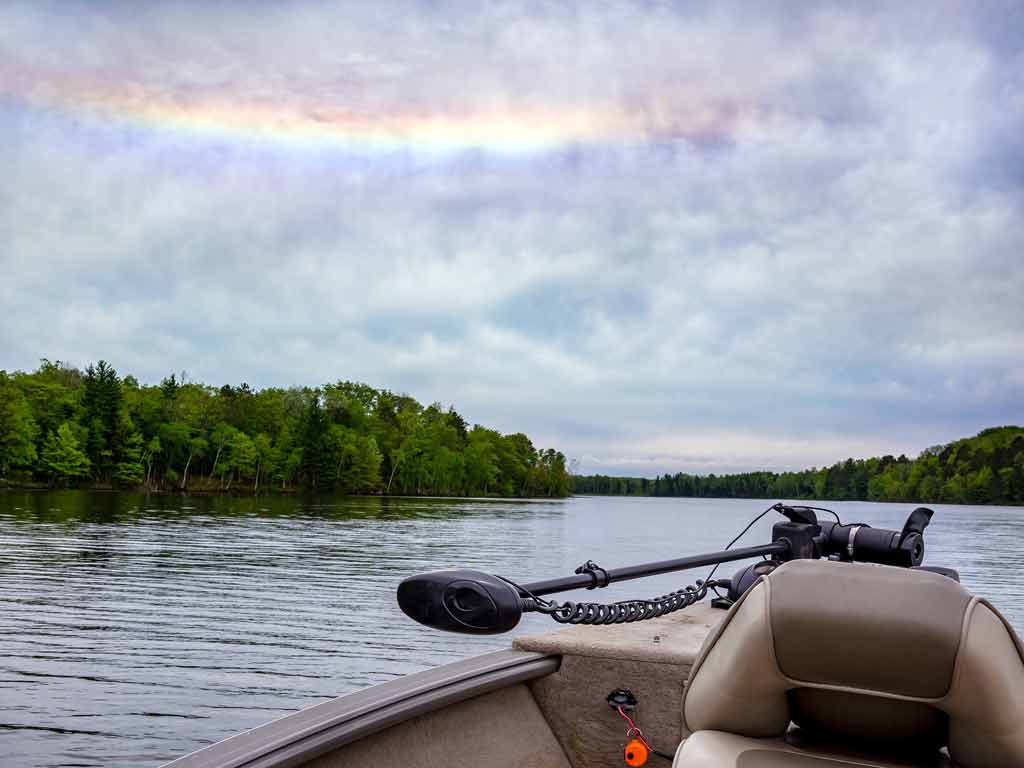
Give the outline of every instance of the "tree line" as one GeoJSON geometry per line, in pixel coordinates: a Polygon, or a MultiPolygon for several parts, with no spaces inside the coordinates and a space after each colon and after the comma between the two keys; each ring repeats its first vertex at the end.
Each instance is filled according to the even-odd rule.
{"type": "Polygon", "coordinates": [[[81,370],[64,362],[44,360],[35,372],[0,372],[0,480],[58,486],[185,491],[251,492],[305,490],[365,494],[564,497],[570,482],[564,455],[552,449],[536,449],[524,433],[504,434],[480,425],[469,426],[460,414],[437,403],[424,407],[411,397],[347,380],[314,388],[251,388],[246,384],[216,388],[188,380],[186,375],[171,374],[158,385],[143,385],[131,375],[121,376],[104,360],[81,370]]]}
{"type": "Polygon", "coordinates": [[[842,500],[897,502],[986,504],[1024,504],[1024,427],[1003,426],[983,430],[976,436],[928,448],[916,458],[887,456],[865,459],[847,459],[827,467],[780,473],[765,471],[722,475],[666,474],[653,479],[597,475],[572,477],[572,491],[579,494],[636,495],[691,497],[842,500]]]}

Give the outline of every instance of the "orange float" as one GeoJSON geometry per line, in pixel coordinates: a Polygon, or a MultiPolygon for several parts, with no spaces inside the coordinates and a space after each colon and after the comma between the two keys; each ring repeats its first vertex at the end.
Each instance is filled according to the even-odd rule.
{"type": "Polygon", "coordinates": [[[627,765],[635,768],[646,764],[649,754],[647,746],[643,742],[638,739],[633,739],[625,746],[624,753],[624,759],[627,765]]]}

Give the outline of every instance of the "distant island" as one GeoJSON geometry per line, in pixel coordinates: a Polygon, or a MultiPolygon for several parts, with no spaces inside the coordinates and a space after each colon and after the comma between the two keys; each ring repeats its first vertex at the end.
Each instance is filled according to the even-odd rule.
{"type": "Polygon", "coordinates": [[[983,430],[976,436],[928,448],[914,460],[902,455],[863,459],[848,459],[828,467],[778,473],[766,471],[718,475],[666,474],[653,479],[596,475],[573,477],[573,492],[580,494],[734,498],[847,500],[895,502],[986,504],[1024,504],[1024,427],[1003,426],[983,430]]]}
{"type": "Polygon", "coordinates": [[[317,387],[252,389],[246,384],[215,388],[171,374],[158,385],[143,385],[131,375],[121,376],[104,360],[81,370],[64,362],[44,360],[35,372],[0,372],[0,482],[10,485],[223,493],[308,490],[333,493],[465,496],[565,497],[571,484],[564,455],[553,449],[536,449],[524,433],[505,434],[479,425],[469,426],[458,412],[437,403],[424,407],[411,397],[347,381],[317,387]]]}

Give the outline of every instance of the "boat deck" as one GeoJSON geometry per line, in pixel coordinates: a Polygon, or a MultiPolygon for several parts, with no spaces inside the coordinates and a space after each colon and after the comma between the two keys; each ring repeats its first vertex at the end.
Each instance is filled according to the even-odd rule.
{"type": "Polygon", "coordinates": [[[553,633],[516,638],[514,648],[561,656],[561,665],[557,673],[528,682],[535,699],[574,767],[608,765],[608,755],[620,755],[624,742],[625,722],[607,705],[606,696],[615,689],[627,688],[638,698],[637,721],[649,742],[659,751],[673,753],[682,738],[681,705],[683,686],[704,640],[727,613],[704,603],[662,618],[631,624],[604,626],[571,626],[553,633]]]}

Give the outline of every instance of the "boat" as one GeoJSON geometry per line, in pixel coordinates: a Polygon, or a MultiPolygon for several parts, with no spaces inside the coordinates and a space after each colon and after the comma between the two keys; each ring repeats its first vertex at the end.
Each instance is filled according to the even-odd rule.
{"type": "Polygon", "coordinates": [[[767,509],[786,516],[773,526],[772,543],[608,570],[588,561],[572,576],[520,585],[491,574],[461,569],[410,576],[398,588],[398,604],[411,618],[438,629],[475,633],[508,632],[525,610],[547,613],[565,627],[552,633],[516,638],[511,647],[390,681],[300,711],[172,761],[166,768],[338,768],[343,765],[394,768],[601,768],[613,766],[674,765],[680,768],[841,768],[845,766],[979,768],[1024,766],[1024,647],[1012,627],[988,601],[965,590],[954,570],[924,566],[924,532],[933,511],[916,508],[901,532],[817,519],[820,508],[777,504],[767,509]],[[753,558],[762,557],[727,579],[709,577],[679,591],[649,600],[559,603],[544,596],[582,587],[597,589],[617,581],[753,558]]]}

